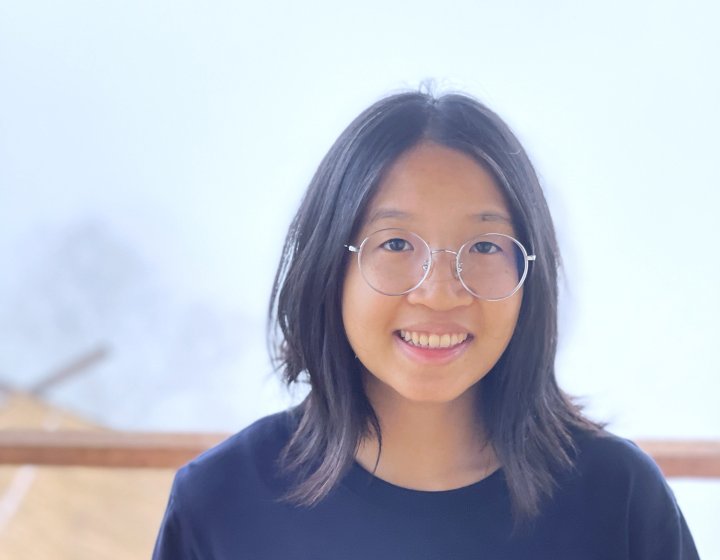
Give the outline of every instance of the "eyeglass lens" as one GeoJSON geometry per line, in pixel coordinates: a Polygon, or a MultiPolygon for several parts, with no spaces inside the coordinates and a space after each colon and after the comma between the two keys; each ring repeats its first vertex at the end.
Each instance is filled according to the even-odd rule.
{"type": "MultiPolygon", "coordinates": [[[[376,290],[387,295],[399,295],[414,290],[424,279],[431,261],[431,250],[423,239],[414,233],[399,229],[385,229],[372,234],[364,241],[359,256],[360,269],[367,283],[376,290]]],[[[510,295],[516,290],[524,275],[526,264],[525,254],[519,242],[508,236],[499,234],[484,234],[472,239],[463,245],[459,255],[460,277],[468,290],[481,299],[501,299],[510,295]]]]}

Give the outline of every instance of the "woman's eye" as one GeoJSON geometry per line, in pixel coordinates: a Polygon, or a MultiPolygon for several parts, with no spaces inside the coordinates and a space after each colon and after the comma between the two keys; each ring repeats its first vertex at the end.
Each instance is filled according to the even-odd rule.
{"type": "Polygon", "coordinates": [[[472,248],[472,252],[483,254],[492,254],[501,251],[501,248],[497,244],[487,241],[482,241],[474,244],[472,248]]]}
{"type": "Polygon", "coordinates": [[[407,241],[403,239],[399,238],[394,238],[384,242],[381,246],[385,249],[392,252],[399,252],[412,250],[412,245],[407,241]]]}

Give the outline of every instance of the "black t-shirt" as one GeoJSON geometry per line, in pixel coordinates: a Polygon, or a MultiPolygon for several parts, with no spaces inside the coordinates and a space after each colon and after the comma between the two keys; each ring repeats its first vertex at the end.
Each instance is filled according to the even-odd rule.
{"type": "Polygon", "coordinates": [[[274,463],[293,430],[293,416],[285,412],[265,417],[181,468],[176,476],[153,556],[154,560],[263,560],[267,559],[364,560],[690,560],[699,558],[689,531],[672,493],[655,463],[634,444],[614,436],[583,436],[578,439],[577,469],[561,477],[559,487],[532,526],[523,533],[513,533],[508,490],[502,469],[470,486],[448,491],[417,491],[398,487],[373,476],[356,462],[327,497],[311,509],[277,502],[287,488],[274,463]]]}

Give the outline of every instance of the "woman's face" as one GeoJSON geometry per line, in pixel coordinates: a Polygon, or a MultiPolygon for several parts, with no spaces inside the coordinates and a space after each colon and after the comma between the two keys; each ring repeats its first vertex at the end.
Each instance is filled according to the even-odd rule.
{"type": "MultiPolygon", "coordinates": [[[[483,301],[470,294],[456,277],[454,254],[434,253],[431,273],[416,290],[401,296],[384,295],[372,289],[361,275],[356,258],[350,259],[343,286],[342,311],[344,327],[351,346],[365,368],[365,382],[369,397],[400,398],[416,402],[437,403],[453,401],[475,386],[499,359],[511,338],[516,324],[522,299],[522,290],[502,301],[483,301]],[[428,347],[432,339],[450,347],[441,348],[428,347]],[[417,344],[404,340],[401,335],[407,338],[416,335],[417,344]]],[[[516,237],[507,206],[492,176],[471,158],[460,152],[431,143],[422,143],[404,154],[388,170],[367,212],[365,220],[354,243],[358,244],[371,233],[384,228],[401,228],[418,234],[434,249],[458,250],[465,241],[485,233],[500,233],[516,237]]],[[[391,250],[403,249],[394,244],[391,250]]]]}

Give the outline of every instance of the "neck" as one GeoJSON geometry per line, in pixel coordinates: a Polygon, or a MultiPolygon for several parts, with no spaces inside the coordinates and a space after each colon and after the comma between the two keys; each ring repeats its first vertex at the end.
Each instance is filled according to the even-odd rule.
{"type": "MultiPolygon", "coordinates": [[[[418,490],[445,490],[463,487],[483,479],[497,468],[497,460],[490,445],[488,445],[477,409],[479,384],[451,402],[433,403],[409,401],[385,389],[381,391],[374,390],[375,383],[382,383],[371,376],[366,376],[365,386],[368,397],[379,419],[382,432],[382,449],[374,475],[395,485],[418,490]]],[[[356,461],[368,471],[374,471],[379,449],[377,439],[371,436],[362,441],[356,455],[356,461]]]]}

